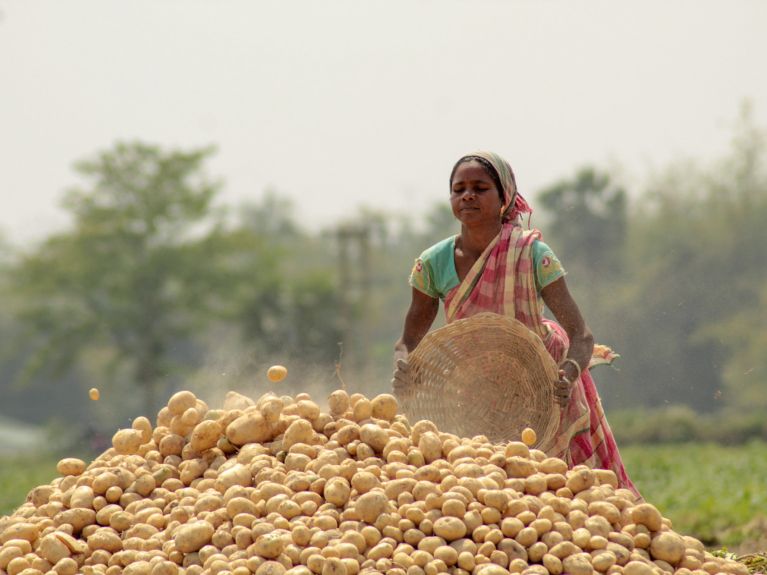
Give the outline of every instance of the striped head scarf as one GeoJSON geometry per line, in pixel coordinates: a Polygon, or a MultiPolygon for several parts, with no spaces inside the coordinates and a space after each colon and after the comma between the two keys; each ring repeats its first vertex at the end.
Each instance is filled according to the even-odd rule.
{"type": "Polygon", "coordinates": [[[499,155],[495,153],[487,151],[479,151],[464,156],[454,165],[457,166],[462,163],[473,160],[477,160],[486,167],[491,167],[495,172],[502,187],[503,197],[503,206],[501,214],[503,222],[516,222],[523,213],[532,214],[532,209],[527,202],[518,191],[513,171],[509,163],[499,155]]]}

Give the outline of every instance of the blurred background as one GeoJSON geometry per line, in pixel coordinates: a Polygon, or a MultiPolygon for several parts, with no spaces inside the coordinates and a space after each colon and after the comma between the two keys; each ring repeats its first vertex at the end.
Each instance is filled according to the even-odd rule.
{"type": "Polygon", "coordinates": [[[767,547],[767,255],[767,77],[765,71],[767,4],[760,1],[548,1],[233,1],[0,0],[0,411],[0,514],[19,506],[29,488],[50,481],[61,454],[93,455],[108,446],[112,433],[139,415],[153,415],[175,389],[190,389],[214,404],[229,388],[253,395],[308,391],[321,400],[335,387],[376,395],[389,389],[393,343],[399,337],[410,296],[407,278],[415,256],[434,242],[458,231],[448,207],[448,178],[453,162],[478,147],[498,151],[513,164],[520,189],[534,207],[532,221],[565,264],[570,287],[598,341],[613,346],[622,356],[615,366],[594,373],[609,419],[638,488],[682,529],[712,545],[747,550],[767,547]],[[277,386],[266,381],[267,366],[286,364],[289,377],[277,386]],[[99,402],[87,399],[91,387],[101,390],[99,402]]]}

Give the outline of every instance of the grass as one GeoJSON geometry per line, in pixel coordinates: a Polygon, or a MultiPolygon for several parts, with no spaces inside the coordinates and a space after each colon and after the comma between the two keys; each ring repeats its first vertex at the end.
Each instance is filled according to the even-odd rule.
{"type": "MultiPolygon", "coordinates": [[[[711,547],[725,546],[742,553],[767,549],[767,442],[753,442],[742,446],[723,446],[711,444],[637,445],[623,447],[621,452],[630,475],[646,499],[657,506],[664,515],[672,519],[675,530],[684,534],[695,536],[711,547]]],[[[23,502],[28,491],[38,485],[49,483],[56,475],[56,458],[51,456],[0,457],[0,515],[10,513],[23,502]]]]}
{"type": "Polygon", "coordinates": [[[26,455],[24,456],[6,456],[0,457],[0,515],[8,514],[24,502],[27,493],[36,486],[48,483],[57,476],[56,469],[57,458],[49,455],[26,455]]]}
{"type": "Polygon", "coordinates": [[[621,449],[623,460],[631,477],[646,500],[657,506],[664,516],[669,517],[677,531],[698,538],[710,547],[724,546],[744,552],[767,549],[767,443],[756,441],[740,446],[723,446],[712,444],[689,444],[641,446],[628,446],[621,449]]]}

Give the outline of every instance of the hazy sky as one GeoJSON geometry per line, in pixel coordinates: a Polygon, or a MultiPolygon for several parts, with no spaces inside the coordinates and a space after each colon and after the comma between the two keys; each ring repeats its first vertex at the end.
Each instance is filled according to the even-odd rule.
{"type": "Polygon", "coordinates": [[[680,156],[711,159],[726,151],[741,102],[752,100],[760,126],[767,122],[767,3],[762,0],[521,1],[389,0],[374,1],[0,0],[0,230],[15,243],[26,242],[67,223],[58,205],[63,190],[76,182],[71,164],[122,138],[186,147],[216,144],[220,149],[209,171],[226,179],[224,202],[258,199],[269,186],[294,199],[301,219],[317,228],[353,214],[359,205],[413,213],[446,196],[449,170],[459,155],[477,148],[490,148],[510,158],[522,191],[530,193],[586,164],[619,165],[634,180],[680,156]]]}

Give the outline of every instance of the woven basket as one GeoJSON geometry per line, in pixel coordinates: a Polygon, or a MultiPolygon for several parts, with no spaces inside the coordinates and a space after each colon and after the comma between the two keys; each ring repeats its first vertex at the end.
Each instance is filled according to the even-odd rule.
{"type": "Polygon", "coordinates": [[[535,447],[544,450],[553,441],[559,421],[559,410],[555,402],[554,385],[559,371],[540,338],[517,320],[492,313],[482,313],[449,324],[426,335],[408,359],[410,384],[398,398],[404,412],[412,423],[424,418],[432,421],[442,430],[465,438],[483,434],[496,443],[519,440],[522,429],[529,427],[535,430],[538,438],[535,447]]]}

